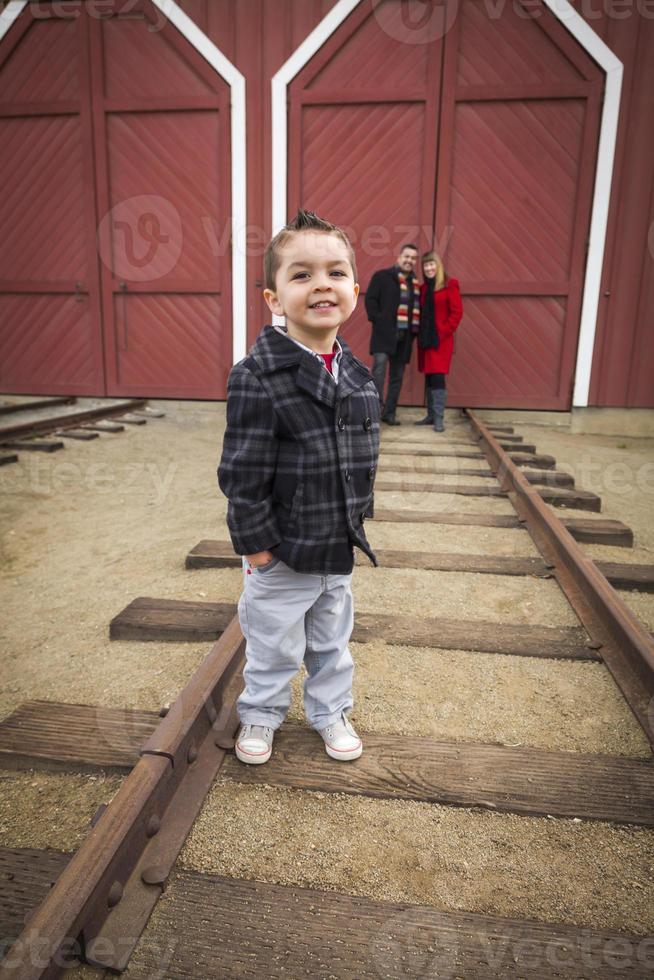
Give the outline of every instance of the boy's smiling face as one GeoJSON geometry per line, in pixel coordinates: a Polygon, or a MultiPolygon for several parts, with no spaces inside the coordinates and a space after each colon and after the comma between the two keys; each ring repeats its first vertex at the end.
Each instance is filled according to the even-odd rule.
{"type": "Polygon", "coordinates": [[[339,328],[348,318],[355,308],[360,286],[355,282],[346,244],[335,233],[307,230],[293,233],[279,250],[281,262],[277,271],[275,290],[265,289],[264,297],[273,314],[286,317],[286,324],[289,335],[319,353],[330,353],[339,328]]]}

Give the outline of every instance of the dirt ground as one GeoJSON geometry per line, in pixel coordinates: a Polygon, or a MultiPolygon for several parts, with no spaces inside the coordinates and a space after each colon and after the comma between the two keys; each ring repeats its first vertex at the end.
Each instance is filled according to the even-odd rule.
{"type": "MultiPolygon", "coordinates": [[[[236,602],[242,583],[239,569],[186,571],[185,554],[203,538],[226,538],[226,506],[215,481],[224,424],[224,404],[152,400],[167,416],[88,443],[66,441],[66,450],[51,455],[22,453],[18,464],[0,468],[0,591],[2,607],[0,719],[30,698],[155,710],[173,699],[209,650],[210,644],[109,642],[109,620],[137,596],[236,602]]],[[[558,819],[551,820],[395,801],[374,801],[217,781],[183,853],[184,866],[385,898],[645,933],[654,927],[651,881],[654,834],[648,830],[558,819]]],[[[488,741],[646,758],[650,749],[604,665],[376,644],[352,644],[357,668],[353,719],[363,732],[424,734],[448,739],[488,741]]],[[[577,619],[553,581],[372,567],[364,562],[355,569],[354,590],[359,611],[411,613],[508,622],[575,626],[577,619]]],[[[653,562],[654,440],[572,435],[562,430],[522,426],[519,433],[576,475],[577,485],[603,495],[602,516],[623,519],[637,533],[634,551],[590,545],[586,553],[609,560],[653,562]]],[[[0,772],[0,845],[73,848],[80,842],[99,803],[110,800],[121,781],[116,777],[0,772]]],[[[368,532],[374,547],[418,551],[529,555],[536,553],[526,531],[464,526],[372,522],[368,532]]],[[[467,513],[513,513],[509,501],[427,492],[379,492],[375,506],[467,513]]],[[[465,437],[461,425],[442,436],[407,428],[384,434],[384,446],[406,433],[430,446],[465,437]]],[[[650,626],[654,621],[652,596],[624,596],[650,626]]],[[[298,680],[291,717],[302,718],[298,680]]],[[[383,456],[384,479],[398,457],[383,456]]],[[[468,469],[484,461],[459,460],[468,469]]],[[[419,413],[403,411],[405,422],[419,413]]]]}

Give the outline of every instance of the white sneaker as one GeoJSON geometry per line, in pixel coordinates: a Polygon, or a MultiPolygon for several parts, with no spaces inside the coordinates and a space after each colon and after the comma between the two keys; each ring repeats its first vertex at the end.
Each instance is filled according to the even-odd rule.
{"type": "Polygon", "coordinates": [[[327,754],[332,758],[342,761],[350,761],[360,757],[363,750],[362,742],[346,716],[342,714],[341,719],[319,731],[324,741],[327,754]]]}
{"type": "Polygon", "coordinates": [[[235,746],[235,754],[240,761],[249,764],[264,764],[270,759],[274,734],[273,729],[264,726],[245,724],[241,728],[235,746]]]}

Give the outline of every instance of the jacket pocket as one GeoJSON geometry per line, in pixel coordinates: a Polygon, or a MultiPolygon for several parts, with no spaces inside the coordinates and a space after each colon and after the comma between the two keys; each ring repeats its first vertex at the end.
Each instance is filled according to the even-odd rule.
{"type": "Polygon", "coordinates": [[[304,497],[303,484],[299,483],[296,489],[292,500],[289,517],[289,522],[292,527],[299,519],[304,497]]]}

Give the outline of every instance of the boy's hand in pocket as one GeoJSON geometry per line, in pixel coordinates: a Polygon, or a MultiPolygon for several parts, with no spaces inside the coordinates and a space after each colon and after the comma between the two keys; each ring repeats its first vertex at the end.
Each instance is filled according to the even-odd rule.
{"type": "Polygon", "coordinates": [[[252,555],[246,555],[246,558],[251,567],[254,568],[267,564],[272,561],[274,556],[268,551],[263,551],[252,555]]]}

